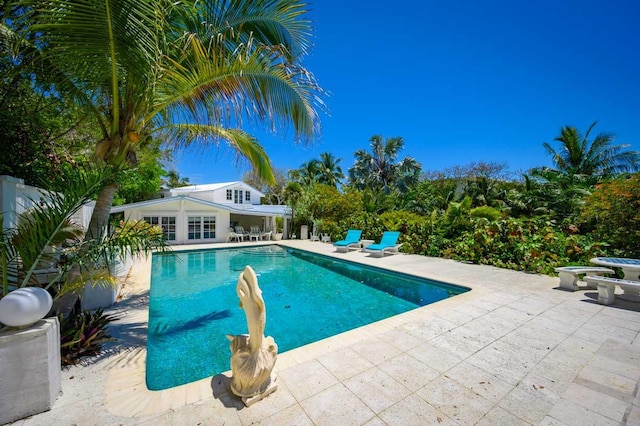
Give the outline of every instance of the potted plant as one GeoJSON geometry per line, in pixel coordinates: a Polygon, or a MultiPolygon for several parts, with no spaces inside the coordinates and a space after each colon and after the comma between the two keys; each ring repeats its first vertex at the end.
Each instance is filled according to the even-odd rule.
{"type": "Polygon", "coordinates": [[[281,217],[276,217],[276,231],[274,234],[274,240],[278,241],[282,240],[283,234],[283,218],[281,217]]]}

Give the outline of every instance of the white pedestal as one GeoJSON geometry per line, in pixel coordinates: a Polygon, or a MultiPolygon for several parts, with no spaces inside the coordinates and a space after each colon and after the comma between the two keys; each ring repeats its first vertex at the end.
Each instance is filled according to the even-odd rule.
{"type": "Polygon", "coordinates": [[[112,306],[116,300],[120,285],[116,288],[99,284],[95,285],[93,283],[85,284],[81,300],[83,310],[94,310],[100,308],[106,308],[112,306]]]}
{"type": "Polygon", "coordinates": [[[52,406],[61,391],[60,327],[57,318],[46,318],[29,327],[22,329],[11,329],[0,332],[0,424],[5,424],[35,414],[49,410],[52,406]]]}
{"type": "Polygon", "coordinates": [[[362,250],[364,250],[370,245],[374,244],[376,242],[373,240],[361,240],[360,243],[361,241],[362,250]]]}

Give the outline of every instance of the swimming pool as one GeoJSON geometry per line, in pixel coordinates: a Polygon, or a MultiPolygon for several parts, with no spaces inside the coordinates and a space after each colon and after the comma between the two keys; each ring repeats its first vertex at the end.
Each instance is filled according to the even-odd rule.
{"type": "Polygon", "coordinates": [[[146,379],[149,390],[161,390],[208,377],[229,369],[230,349],[226,335],[247,333],[245,314],[239,307],[235,288],[239,273],[249,264],[256,271],[267,309],[266,335],[273,336],[282,352],[465,292],[469,289],[392,272],[299,250],[270,245],[264,246],[153,254],[152,264],[147,351],[146,379]]]}

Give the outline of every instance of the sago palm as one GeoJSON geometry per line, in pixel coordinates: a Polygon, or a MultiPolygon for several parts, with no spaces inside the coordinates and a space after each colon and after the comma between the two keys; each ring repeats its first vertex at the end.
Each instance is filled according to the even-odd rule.
{"type": "MultiPolygon", "coordinates": [[[[59,95],[74,98],[96,122],[102,131],[102,139],[95,144],[98,159],[117,169],[135,162],[136,151],[152,138],[162,138],[178,147],[196,143],[227,143],[238,155],[247,159],[264,180],[273,181],[270,162],[265,151],[256,139],[241,129],[243,122],[266,123],[271,130],[291,126],[297,138],[311,139],[318,130],[317,108],[321,107],[320,90],[311,74],[301,67],[300,59],[308,49],[311,25],[304,17],[306,5],[298,0],[237,1],[97,0],[23,0],[14,2],[9,14],[4,13],[0,31],[0,47],[30,61],[33,68],[55,82],[55,90],[59,95]]],[[[100,191],[89,229],[89,236],[100,236],[107,222],[116,184],[111,182],[100,191]]]]}

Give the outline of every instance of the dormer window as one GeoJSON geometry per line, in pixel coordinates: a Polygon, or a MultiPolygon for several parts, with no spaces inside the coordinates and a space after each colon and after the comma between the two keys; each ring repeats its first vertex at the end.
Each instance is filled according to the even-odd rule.
{"type": "Polygon", "coordinates": [[[234,203],[238,204],[242,204],[243,202],[243,191],[241,190],[234,190],[234,203]]]}
{"type": "Polygon", "coordinates": [[[245,191],[245,201],[251,201],[251,192],[249,191],[245,191]]]}
{"type": "Polygon", "coordinates": [[[227,189],[226,192],[226,200],[231,201],[232,199],[232,191],[231,189],[227,189]]]}

